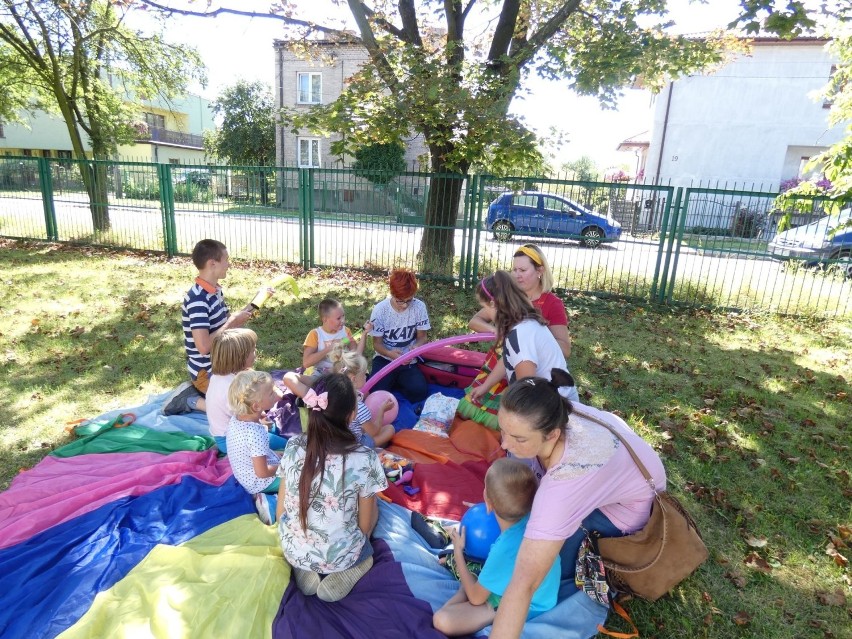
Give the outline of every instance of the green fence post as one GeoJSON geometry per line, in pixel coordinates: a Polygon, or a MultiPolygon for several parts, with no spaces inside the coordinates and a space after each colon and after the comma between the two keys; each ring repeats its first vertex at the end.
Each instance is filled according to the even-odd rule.
{"type": "Polygon", "coordinates": [[[53,191],[52,174],[48,159],[41,157],[37,159],[44,215],[45,219],[46,235],[48,241],[58,241],[58,232],[55,207],[53,197],[53,191]]]}
{"type": "Polygon", "coordinates": [[[484,176],[480,176],[478,181],[477,204],[473,212],[473,234],[471,254],[472,255],[471,274],[471,287],[475,286],[479,279],[479,262],[480,248],[483,229],[483,209],[488,206],[485,196],[485,186],[487,181],[484,176]]]}
{"type": "Polygon", "coordinates": [[[164,247],[168,257],[174,257],[177,253],[177,245],[175,215],[174,194],[170,164],[157,164],[158,171],[161,211],[163,224],[164,240],[164,247]]]}
{"type": "Polygon", "coordinates": [[[307,171],[307,184],[306,188],[307,204],[308,228],[308,237],[307,268],[313,268],[315,265],[315,222],[314,196],[314,191],[315,169],[309,168],[307,171]]]}
{"type": "Polygon", "coordinates": [[[300,218],[302,222],[300,241],[301,262],[304,269],[312,268],[314,264],[314,211],[313,192],[314,176],[313,169],[303,168],[299,170],[299,200],[300,218]]]}
{"type": "Polygon", "coordinates": [[[677,187],[674,204],[671,203],[671,191],[668,197],[662,221],[657,260],[651,294],[651,299],[662,303],[665,298],[669,264],[671,256],[671,239],[669,243],[669,248],[666,248],[666,240],[674,235],[668,228],[676,229],[682,194],[682,187],[677,187]],[[665,260],[661,268],[661,263],[665,254],[665,260]]]}
{"type": "Polygon", "coordinates": [[[460,263],[459,283],[462,288],[469,288],[471,283],[471,268],[472,256],[471,252],[472,226],[473,212],[476,205],[476,199],[479,177],[478,175],[468,175],[466,179],[467,183],[465,190],[465,199],[463,229],[460,263]]]}
{"type": "Polygon", "coordinates": [[[691,188],[686,188],[678,224],[677,223],[676,234],[669,246],[674,245],[673,258],[671,271],[666,289],[666,303],[671,303],[672,299],[673,290],[676,278],[677,266],[685,228],[685,223],[688,216],[691,188]]]}

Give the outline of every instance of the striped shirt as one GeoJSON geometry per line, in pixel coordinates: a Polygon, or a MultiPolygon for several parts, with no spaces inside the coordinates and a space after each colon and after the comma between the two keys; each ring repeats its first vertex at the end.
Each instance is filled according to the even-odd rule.
{"type": "Polygon", "coordinates": [[[187,356],[187,368],[194,381],[202,369],[210,373],[212,369],[210,354],[203,355],[198,351],[192,333],[192,329],[205,329],[212,333],[226,323],[229,316],[229,308],[225,302],[221,287],[216,286],[197,278],[195,283],[185,296],[182,306],[182,323],[184,335],[184,343],[187,356]]]}
{"type": "Polygon", "coordinates": [[[355,419],[349,426],[350,431],[355,435],[356,439],[360,442],[364,433],[363,424],[370,422],[373,418],[371,411],[364,402],[360,393],[358,393],[357,410],[355,419]]]}

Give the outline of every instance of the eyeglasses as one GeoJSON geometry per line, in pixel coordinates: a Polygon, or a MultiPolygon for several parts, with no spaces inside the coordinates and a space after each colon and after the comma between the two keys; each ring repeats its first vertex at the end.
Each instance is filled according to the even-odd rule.
{"type": "Polygon", "coordinates": [[[393,301],[399,305],[404,305],[406,306],[411,304],[415,298],[413,297],[406,299],[400,299],[393,297],[393,301]]]}

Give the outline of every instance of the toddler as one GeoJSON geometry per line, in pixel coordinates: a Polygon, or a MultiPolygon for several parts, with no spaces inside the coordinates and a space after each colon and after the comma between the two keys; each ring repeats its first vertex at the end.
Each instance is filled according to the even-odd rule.
{"type": "Polygon", "coordinates": [[[226,442],[229,458],[235,479],[250,494],[254,496],[259,516],[266,524],[274,523],[275,497],[280,483],[276,475],[280,458],[270,448],[267,428],[261,421],[268,410],[276,403],[278,396],[271,376],[264,372],[249,370],[237,373],[231,383],[228,393],[228,401],[235,414],[231,418],[227,427],[226,442]]]}
{"type": "Polygon", "coordinates": [[[345,349],[362,354],[366,343],[367,335],[372,328],[371,324],[366,325],[356,343],[351,332],[345,325],[345,312],[341,303],[335,299],[326,298],[319,303],[318,308],[321,326],[311,330],[304,341],[304,345],[302,365],[306,370],[314,366],[314,372],[317,376],[331,371],[332,364],[328,357],[331,351],[338,345],[343,345],[345,349]]]}
{"type": "Polygon", "coordinates": [[[376,453],[360,445],[348,427],[356,412],[356,396],[351,381],[344,375],[332,373],[319,378],[304,398],[309,413],[307,433],[292,437],[286,447],[278,472],[280,483],[277,508],[278,530],[284,556],[292,567],[297,586],[304,595],[316,595],[324,601],[338,601],[347,595],[373,564],[373,550],[369,538],[378,520],[376,494],[387,487],[387,481],[376,453]]]}
{"type": "MultiPolygon", "coordinates": [[[[451,530],[456,565],[461,583],[459,590],[433,617],[433,624],[436,629],[449,636],[473,634],[493,623],[502,596],[511,579],[537,487],[537,480],[531,468],[517,459],[503,458],[495,461],[486,473],[484,497],[487,508],[495,513],[501,532],[493,545],[477,579],[467,567],[464,556],[465,530],[451,530]]],[[[560,583],[560,561],[559,556],[533,595],[528,619],[555,607],[560,583]]]]}

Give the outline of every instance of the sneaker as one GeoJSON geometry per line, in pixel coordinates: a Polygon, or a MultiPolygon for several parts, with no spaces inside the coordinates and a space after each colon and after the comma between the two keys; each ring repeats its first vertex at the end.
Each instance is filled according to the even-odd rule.
{"type": "Polygon", "coordinates": [[[260,520],[267,525],[271,525],[275,523],[276,510],[277,504],[277,496],[264,493],[258,493],[254,496],[255,506],[260,520]]]}
{"type": "Polygon", "coordinates": [[[178,415],[190,413],[193,409],[189,405],[188,400],[194,397],[201,397],[200,392],[193,386],[191,382],[184,382],[177,387],[170,396],[166,398],[162,411],[164,415],[178,415]]]}
{"type": "Polygon", "coordinates": [[[319,599],[326,602],[336,602],[348,595],[357,583],[369,570],[373,564],[373,557],[370,556],[362,562],[342,571],[328,574],[320,583],[316,593],[319,599]]]}

